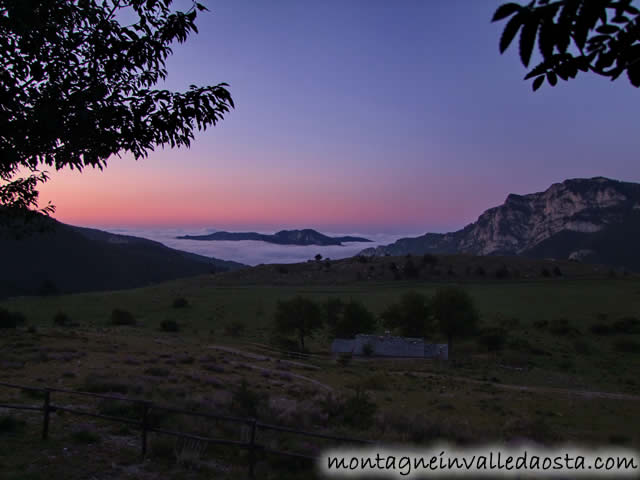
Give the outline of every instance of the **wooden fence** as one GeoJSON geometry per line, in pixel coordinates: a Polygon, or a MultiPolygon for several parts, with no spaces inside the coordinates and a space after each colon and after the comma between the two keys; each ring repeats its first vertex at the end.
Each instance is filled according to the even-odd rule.
{"type": "Polygon", "coordinates": [[[147,437],[150,432],[181,438],[199,441],[209,444],[225,445],[249,450],[249,477],[254,478],[258,452],[313,461],[317,459],[316,457],[294,452],[277,450],[268,448],[256,442],[256,432],[259,430],[283,432],[302,436],[355,444],[375,444],[372,441],[306,431],[260,422],[253,418],[245,418],[181,409],[169,406],[162,406],[149,401],[119,396],[48,387],[37,387],[18,385],[0,382],[0,386],[25,391],[37,392],[43,394],[43,402],[42,406],[0,403],[0,408],[34,411],[41,411],[43,415],[42,432],[42,439],[46,440],[49,434],[50,418],[50,413],[58,411],[97,418],[138,427],[141,433],[141,453],[144,458],[147,452],[147,437]],[[151,424],[149,414],[151,410],[193,416],[245,425],[249,426],[249,440],[245,442],[225,439],[200,436],[156,427],[151,424]],[[122,401],[140,405],[142,413],[140,420],[102,414],[56,405],[51,402],[52,393],[61,393],[102,399],[122,401]]]}

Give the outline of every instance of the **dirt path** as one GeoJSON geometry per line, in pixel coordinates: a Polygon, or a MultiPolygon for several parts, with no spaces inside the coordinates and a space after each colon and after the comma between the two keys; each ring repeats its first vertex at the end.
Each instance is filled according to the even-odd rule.
{"type": "Polygon", "coordinates": [[[409,373],[416,376],[427,377],[433,377],[481,385],[490,385],[493,387],[516,391],[522,391],[536,393],[560,394],[582,396],[588,398],[599,398],[617,400],[640,401],[640,395],[594,391],[565,389],[553,387],[545,387],[505,384],[462,377],[444,375],[435,373],[397,371],[390,373],[401,375],[409,373]]]}

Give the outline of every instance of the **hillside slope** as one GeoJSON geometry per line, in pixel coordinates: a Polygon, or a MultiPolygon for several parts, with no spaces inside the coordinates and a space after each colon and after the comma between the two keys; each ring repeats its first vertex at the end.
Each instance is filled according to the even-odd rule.
{"type": "Polygon", "coordinates": [[[113,234],[99,230],[70,226],[51,219],[40,218],[38,230],[25,233],[16,225],[0,227],[0,297],[43,293],[92,291],[132,288],[183,277],[239,268],[242,264],[220,260],[172,249],[160,243],[142,238],[113,234]]]}

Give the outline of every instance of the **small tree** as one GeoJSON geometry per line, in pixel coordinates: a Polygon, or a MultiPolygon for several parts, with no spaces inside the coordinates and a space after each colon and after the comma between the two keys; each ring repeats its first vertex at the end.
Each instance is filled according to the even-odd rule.
{"type": "Polygon", "coordinates": [[[472,298],[466,291],[459,287],[445,287],[437,290],[432,300],[432,310],[439,329],[447,338],[450,358],[452,355],[452,346],[454,337],[464,337],[472,334],[476,331],[479,315],[472,298]]]}
{"type": "Polygon", "coordinates": [[[381,315],[384,326],[390,329],[397,331],[402,335],[412,337],[424,337],[429,328],[431,310],[428,298],[424,295],[417,292],[408,292],[403,295],[398,303],[390,305],[381,315]]]}
{"type": "Polygon", "coordinates": [[[315,261],[319,263],[322,259],[324,257],[320,254],[316,254],[315,257],[315,261]]]}
{"type": "Polygon", "coordinates": [[[287,335],[295,331],[299,340],[301,349],[305,350],[305,337],[312,335],[314,331],[321,327],[323,323],[323,319],[322,312],[318,304],[307,298],[298,296],[290,300],[282,301],[278,301],[275,314],[275,329],[278,333],[287,335]]]}
{"type": "Polygon", "coordinates": [[[362,303],[352,300],[346,304],[339,299],[329,299],[324,305],[324,311],[326,320],[330,330],[331,335],[335,338],[353,338],[356,334],[361,333],[372,332],[376,326],[376,321],[374,316],[362,303]]]}

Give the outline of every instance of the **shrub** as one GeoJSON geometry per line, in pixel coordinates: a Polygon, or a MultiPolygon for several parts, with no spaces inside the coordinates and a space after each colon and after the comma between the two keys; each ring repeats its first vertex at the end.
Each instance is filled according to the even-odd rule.
{"type": "Polygon", "coordinates": [[[327,416],[329,420],[338,420],[339,424],[361,429],[366,429],[373,424],[374,418],[377,411],[377,406],[364,391],[359,388],[349,396],[337,397],[329,393],[321,405],[322,410],[327,416]]]}
{"type": "Polygon", "coordinates": [[[483,276],[483,278],[486,274],[485,268],[481,266],[477,266],[475,269],[475,274],[479,276],[483,276]]]}
{"type": "Polygon", "coordinates": [[[246,329],[246,325],[242,321],[238,320],[235,320],[228,323],[224,328],[224,333],[229,336],[236,337],[243,335],[246,329]]]}
{"type": "Polygon", "coordinates": [[[357,261],[360,263],[368,263],[369,259],[367,256],[363,255],[358,255],[357,257],[357,261]]]}
{"type": "Polygon", "coordinates": [[[71,322],[69,316],[63,312],[58,312],[53,316],[53,321],[54,325],[61,326],[70,326],[71,322]]]}
{"type": "Polygon", "coordinates": [[[165,320],[161,322],[161,326],[160,327],[162,331],[169,332],[178,332],[180,328],[177,322],[173,320],[165,320]]]}
{"type": "Polygon", "coordinates": [[[26,322],[26,318],[23,313],[17,312],[11,312],[3,308],[0,308],[0,328],[16,328],[17,326],[26,322]]]}
{"type": "Polygon", "coordinates": [[[565,318],[561,318],[550,322],[549,327],[549,332],[555,335],[562,336],[575,335],[581,333],[578,329],[570,325],[569,320],[565,318]]]}
{"type": "Polygon", "coordinates": [[[26,424],[24,420],[18,419],[8,415],[2,415],[0,418],[0,433],[14,433],[23,428],[26,424]]]}
{"type": "Polygon", "coordinates": [[[408,257],[406,261],[403,268],[403,273],[405,277],[410,279],[414,279],[419,277],[419,270],[415,265],[412,259],[413,258],[408,257]]]}
{"type": "Polygon", "coordinates": [[[246,379],[243,378],[238,388],[233,393],[231,408],[238,415],[248,417],[257,418],[261,412],[268,403],[268,399],[267,395],[261,393],[250,389],[246,379]]]}
{"type": "Polygon", "coordinates": [[[423,255],[422,260],[421,262],[423,266],[434,266],[438,263],[438,259],[436,256],[427,253],[423,255]]]}
{"type": "Polygon", "coordinates": [[[281,265],[276,268],[276,269],[278,273],[283,274],[288,274],[288,269],[284,266],[281,265]]]}
{"type": "Polygon", "coordinates": [[[371,343],[367,343],[363,345],[362,351],[363,355],[368,356],[366,357],[372,356],[374,352],[374,348],[372,344],[371,343]]]}
{"type": "Polygon", "coordinates": [[[614,345],[614,349],[619,352],[625,353],[629,353],[640,354],[640,342],[634,340],[626,339],[615,341],[614,345]]]}
{"type": "Polygon", "coordinates": [[[510,277],[510,273],[506,265],[502,265],[501,267],[497,269],[495,273],[495,277],[498,279],[505,279],[510,277]]]}
{"type": "Polygon", "coordinates": [[[612,327],[606,324],[600,323],[596,323],[591,326],[590,329],[591,332],[596,335],[609,335],[613,333],[613,331],[612,327]]]}
{"type": "Polygon", "coordinates": [[[624,334],[640,334],[640,320],[634,317],[623,317],[613,323],[612,327],[617,333],[624,334]]]}
{"type": "Polygon", "coordinates": [[[100,442],[100,437],[94,432],[84,429],[71,434],[71,438],[75,443],[80,444],[92,444],[100,442]]]}
{"type": "Polygon", "coordinates": [[[116,326],[125,325],[135,325],[136,321],[132,313],[128,311],[120,309],[114,309],[111,314],[111,324],[116,326]]]}
{"type": "Polygon", "coordinates": [[[172,307],[175,308],[184,308],[188,306],[189,305],[187,300],[183,297],[179,297],[173,300],[172,307]]]}
{"type": "Polygon", "coordinates": [[[118,393],[125,394],[129,393],[131,386],[130,384],[119,379],[93,376],[87,376],[81,390],[92,393],[118,393]]]}
{"type": "Polygon", "coordinates": [[[546,278],[550,277],[551,275],[551,273],[546,267],[541,270],[541,275],[546,278]]]}
{"type": "Polygon", "coordinates": [[[338,356],[337,361],[337,362],[340,366],[345,367],[349,365],[351,363],[352,359],[352,354],[348,353],[343,353],[338,356]]]}
{"type": "Polygon", "coordinates": [[[557,266],[555,266],[553,270],[553,275],[556,276],[562,276],[563,274],[559,267],[557,266]]]}
{"type": "Polygon", "coordinates": [[[145,374],[153,376],[162,377],[168,377],[170,373],[170,372],[167,368],[161,367],[150,367],[145,370],[144,371],[145,374]]]}
{"type": "Polygon", "coordinates": [[[478,343],[483,346],[489,351],[492,352],[503,350],[507,340],[507,332],[502,328],[489,328],[481,332],[478,338],[478,343]]]}

